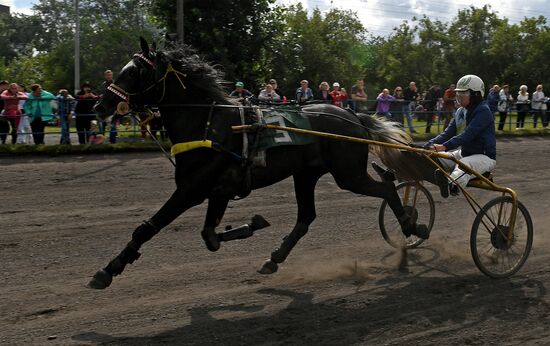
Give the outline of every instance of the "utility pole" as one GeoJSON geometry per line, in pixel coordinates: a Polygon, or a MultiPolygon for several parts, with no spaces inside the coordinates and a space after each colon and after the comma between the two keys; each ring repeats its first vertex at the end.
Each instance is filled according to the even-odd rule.
{"type": "Polygon", "coordinates": [[[75,43],[74,52],[74,89],[75,95],[79,91],[80,85],[80,29],[79,6],[79,0],[75,0],[75,30],[74,45],[75,43]]]}
{"type": "Polygon", "coordinates": [[[183,44],[184,40],[184,0],[177,0],[177,30],[178,42],[183,44]]]}

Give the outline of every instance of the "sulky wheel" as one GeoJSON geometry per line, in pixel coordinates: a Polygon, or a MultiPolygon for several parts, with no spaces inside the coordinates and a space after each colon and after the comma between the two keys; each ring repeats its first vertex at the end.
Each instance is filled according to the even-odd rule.
{"type": "MultiPolygon", "coordinates": [[[[406,212],[413,216],[416,222],[427,225],[430,231],[433,227],[435,216],[435,207],[433,199],[429,191],[421,184],[415,181],[399,183],[396,188],[406,212]]],[[[390,245],[396,248],[400,248],[404,246],[407,248],[414,248],[421,244],[424,240],[412,235],[407,239],[403,234],[398,221],[386,201],[383,201],[380,208],[379,215],[379,226],[383,237],[390,245]]]]}
{"type": "Polygon", "coordinates": [[[502,196],[489,201],[477,215],[472,226],[470,244],[473,260],[482,273],[494,278],[502,278],[510,276],[517,272],[525,262],[531,250],[533,239],[533,226],[531,218],[524,205],[518,201],[518,207],[514,230],[510,240],[507,233],[510,228],[510,220],[513,207],[512,198],[508,196],[502,196]]]}

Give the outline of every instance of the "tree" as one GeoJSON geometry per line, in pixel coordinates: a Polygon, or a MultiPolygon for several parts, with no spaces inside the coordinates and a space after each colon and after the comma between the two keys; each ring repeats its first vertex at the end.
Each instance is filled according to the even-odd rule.
{"type": "Polygon", "coordinates": [[[357,79],[365,77],[365,65],[374,61],[375,56],[366,41],[366,30],[353,12],[333,9],[324,16],[317,8],[309,18],[307,12],[301,5],[281,8],[276,18],[272,18],[270,22],[277,22],[280,26],[269,46],[266,47],[266,54],[264,66],[271,71],[271,75],[281,81],[281,85],[291,97],[298,86],[301,79],[309,79],[311,88],[315,88],[321,81],[337,81],[343,86],[351,86],[357,79]]]}
{"type": "Polygon", "coordinates": [[[486,5],[480,8],[469,7],[469,9],[459,10],[458,14],[449,27],[450,44],[446,50],[445,54],[448,65],[454,71],[450,76],[453,80],[457,80],[461,75],[470,74],[474,74],[479,76],[488,84],[497,80],[497,73],[498,65],[488,52],[490,51],[492,39],[498,28],[507,24],[506,20],[498,18],[496,14],[490,11],[490,6],[486,5]]]}
{"type": "MultiPolygon", "coordinates": [[[[16,16],[9,19],[14,32],[9,45],[2,45],[7,60],[22,60],[16,64],[17,68],[8,66],[6,72],[12,80],[23,81],[33,77],[23,73],[29,69],[20,67],[32,64],[35,73],[33,82],[41,81],[45,88],[52,90],[73,87],[74,55],[74,33],[75,19],[74,2],[69,0],[42,0],[33,7],[35,16],[16,16]]],[[[81,81],[88,81],[97,86],[101,82],[104,69],[119,70],[138,49],[138,37],[143,36],[150,39],[158,33],[143,14],[145,2],[140,0],[118,1],[96,0],[80,0],[80,16],[81,38],[80,42],[81,60],[81,81]]]]}
{"type": "MultiPolygon", "coordinates": [[[[236,0],[232,1],[224,0],[188,0],[184,2],[185,10],[184,28],[185,34],[185,43],[191,45],[211,61],[222,66],[226,73],[226,79],[233,81],[239,80],[244,81],[246,85],[252,85],[258,83],[262,76],[258,63],[262,57],[262,48],[271,41],[272,31],[264,22],[271,10],[271,5],[276,0],[236,0]]],[[[176,32],[177,19],[174,15],[176,11],[176,1],[168,0],[152,0],[150,13],[153,17],[153,21],[160,27],[171,33],[176,32]]]]}

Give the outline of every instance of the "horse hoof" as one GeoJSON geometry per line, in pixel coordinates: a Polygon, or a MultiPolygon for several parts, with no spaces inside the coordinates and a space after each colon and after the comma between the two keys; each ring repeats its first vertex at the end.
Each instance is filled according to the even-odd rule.
{"type": "Polygon", "coordinates": [[[220,242],[218,234],[217,235],[213,229],[206,229],[201,232],[201,235],[204,241],[206,246],[209,251],[214,252],[218,251],[220,247],[220,242]]]}
{"type": "Polygon", "coordinates": [[[104,289],[108,287],[109,287],[112,282],[112,276],[104,270],[99,270],[93,277],[90,281],[87,286],[88,288],[97,289],[104,289]]]}
{"type": "Polygon", "coordinates": [[[430,234],[430,230],[426,225],[422,224],[417,224],[414,232],[412,233],[415,235],[420,238],[425,240],[429,238],[430,234]]]}
{"type": "Polygon", "coordinates": [[[206,246],[209,251],[214,252],[218,251],[220,248],[220,242],[217,238],[215,241],[205,241],[206,246]]]}
{"type": "Polygon", "coordinates": [[[278,264],[270,260],[266,260],[262,266],[258,271],[258,273],[263,274],[272,274],[278,271],[278,264]]]}

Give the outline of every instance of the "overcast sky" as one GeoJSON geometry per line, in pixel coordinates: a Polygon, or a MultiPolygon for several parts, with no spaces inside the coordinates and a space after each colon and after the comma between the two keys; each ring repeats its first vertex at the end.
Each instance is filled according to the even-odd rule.
{"type": "Polygon", "coordinates": [[[542,15],[550,19],[550,8],[548,0],[501,0],[497,1],[477,0],[460,0],[456,1],[446,0],[322,0],[277,0],[282,4],[295,4],[300,2],[310,11],[316,8],[325,11],[335,8],[354,11],[367,29],[371,34],[387,37],[391,33],[393,28],[400,25],[403,20],[409,20],[414,16],[421,17],[425,14],[432,20],[438,19],[443,22],[449,22],[455,17],[459,9],[467,8],[473,5],[480,7],[486,4],[492,4],[492,9],[498,13],[500,17],[507,17],[511,23],[518,23],[525,17],[534,17],[542,15]]]}
{"type": "MultiPolygon", "coordinates": [[[[511,23],[517,23],[525,17],[532,17],[542,15],[550,19],[550,8],[548,0],[501,0],[497,1],[479,0],[459,0],[455,1],[447,0],[332,0],[277,0],[281,4],[294,4],[300,2],[310,11],[317,7],[322,11],[326,11],[332,8],[337,8],[355,11],[360,19],[371,34],[387,37],[391,33],[393,28],[397,26],[404,20],[409,20],[414,16],[420,17],[425,14],[432,19],[438,19],[443,22],[447,22],[453,19],[459,9],[467,8],[471,5],[480,6],[487,4],[492,4],[494,10],[502,17],[508,18],[511,23]]],[[[31,15],[30,7],[39,0],[0,0],[0,4],[11,6],[11,12],[19,12],[31,15]]]]}

